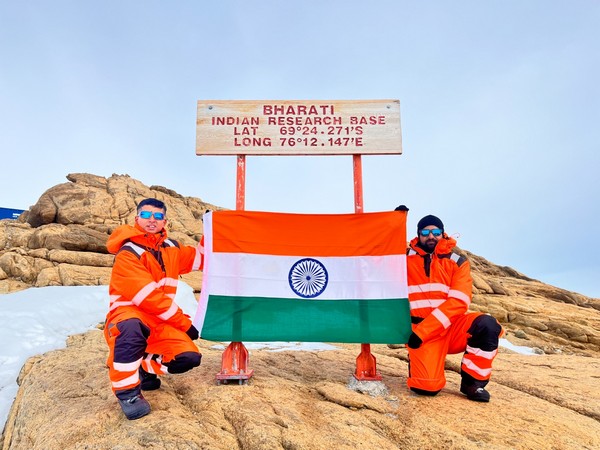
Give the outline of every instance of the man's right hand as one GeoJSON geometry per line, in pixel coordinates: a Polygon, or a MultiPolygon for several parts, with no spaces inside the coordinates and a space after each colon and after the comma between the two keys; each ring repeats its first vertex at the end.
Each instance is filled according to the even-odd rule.
{"type": "Polygon", "coordinates": [[[199,338],[199,332],[194,325],[191,325],[189,329],[186,332],[186,334],[191,338],[189,339],[195,340],[199,338]]]}

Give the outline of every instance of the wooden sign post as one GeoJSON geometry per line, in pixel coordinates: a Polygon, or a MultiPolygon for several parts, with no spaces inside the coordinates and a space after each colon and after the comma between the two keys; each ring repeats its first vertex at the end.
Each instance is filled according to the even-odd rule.
{"type": "MultiPolygon", "coordinates": [[[[237,155],[236,210],[245,210],[245,181],[246,155],[353,155],[354,193],[355,213],[363,213],[362,170],[361,155],[402,154],[400,115],[400,104],[398,100],[348,100],[344,101],[298,100],[233,101],[216,100],[212,101],[198,101],[196,147],[196,155],[237,155]]],[[[248,353],[242,342],[231,342],[223,354],[221,371],[217,376],[217,382],[232,380],[246,381],[254,372],[248,368],[248,353]]],[[[356,363],[355,378],[362,381],[381,380],[381,376],[376,369],[376,360],[370,350],[370,344],[363,343],[356,363]]]]}

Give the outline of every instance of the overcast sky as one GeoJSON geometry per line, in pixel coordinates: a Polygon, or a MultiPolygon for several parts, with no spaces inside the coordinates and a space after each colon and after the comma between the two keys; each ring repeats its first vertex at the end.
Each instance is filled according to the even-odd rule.
{"type": "MultiPolygon", "coordinates": [[[[401,156],[363,156],[364,211],[383,211],[404,203],[410,208],[408,234],[413,237],[418,219],[429,213],[440,216],[450,234],[460,234],[459,246],[498,264],[510,266],[535,279],[600,298],[599,182],[600,155],[600,3],[594,0],[434,1],[198,1],[49,1],[0,2],[0,145],[3,169],[0,179],[0,206],[28,210],[48,188],[64,182],[68,173],[85,172],[103,176],[126,174],[148,185],[160,185],[220,206],[235,208],[235,156],[195,156],[196,109],[198,100],[329,100],[400,99],[403,152],[401,156]]],[[[246,209],[289,212],[341,213],[354,211],[351,156],[273,157],[247,157],[246,209]]]]}

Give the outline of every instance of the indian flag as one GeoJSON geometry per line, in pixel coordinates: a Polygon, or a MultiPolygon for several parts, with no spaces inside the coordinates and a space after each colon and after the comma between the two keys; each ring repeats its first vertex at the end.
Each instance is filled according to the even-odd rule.
{"type": "Polygon", "coordinates": [[[286,341],[364,343],[406,343],[411,332],[406,270],[406,212],[398,211],[355,214],[298,214],[244,211],[214,211],[204,215],[204,238],[205,254],[202,292],[194,322],[203,339],[218,341],[249,342],[286,341]]]}

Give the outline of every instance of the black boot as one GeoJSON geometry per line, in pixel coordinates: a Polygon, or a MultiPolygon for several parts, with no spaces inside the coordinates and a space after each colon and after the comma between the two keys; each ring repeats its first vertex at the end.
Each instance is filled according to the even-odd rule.
{"type": "Polygon", "coordinates": [[[489,402],[490,398],[490,394],[485,388],[489,380],[478,380],[461,370],[462,379],[460,389],[461,393],[465,394],[469,400],[480,402],[489,402]]]}
{"type": "Polygon", "coordinates": [[[141,390],[147,391],[159,389],[161,385],[161,381],[156,374],[151,374],[147,372],[140,366],[139,370],[139,374],[141,383],[141,390]]]}
{"type": "Polygon", "coordinates": [[[151,412],[151,408],[149,403],[143,396],[138,386],[138,388],[121,391],[117,391],[116,394],[119,403],[127,419],[134,420],[145,416],[151,412]]]}
{"type": "Polygon", "coordinates": [[[475,385],[469,385],[461,383],[460,391],[467,396],[469,400],[480,402],[489,402],[490,398],[489,392],[482,387],[478,387],[475,385]]]}

